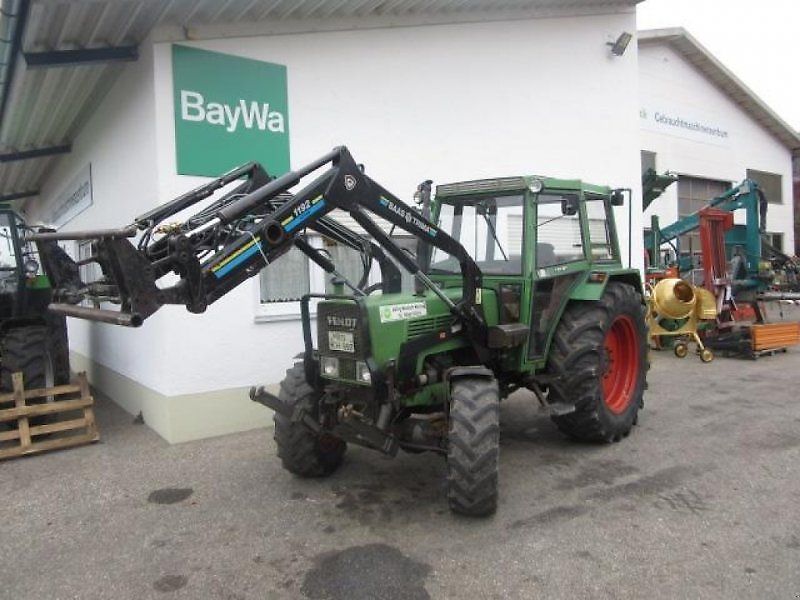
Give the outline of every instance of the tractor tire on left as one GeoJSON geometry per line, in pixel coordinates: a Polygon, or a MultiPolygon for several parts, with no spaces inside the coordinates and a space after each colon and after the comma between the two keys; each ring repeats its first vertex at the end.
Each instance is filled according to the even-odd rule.
{"type": "MultiPolygon", "coordinates": [[[[52,328],[42,325],[32,325],[12,329],[4,334],[0,342],[0,354],[2,361],[0,365],[0,386],[5,393],[13,390],[12,379],[13,372],[22,372],[25,389],[45,388],[69,382],[69,365],[66,347],[54,344],[52,328]],[[62,365],[66,362],[66,372],[58,365],[62,365]]],[[[46,416],[29,418],[30,425],[39,425],[49,422],[46,416]]],[[[33,404],[48,402],[48,396],[27,401],[33,404]]]]}

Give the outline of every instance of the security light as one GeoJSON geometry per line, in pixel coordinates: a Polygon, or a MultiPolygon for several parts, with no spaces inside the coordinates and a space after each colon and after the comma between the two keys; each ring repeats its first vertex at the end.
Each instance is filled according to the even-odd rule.
{"type": "Polygon", "coordinates": [[[611,47],[611,53],[615,56],[622,56],[625,52],[629,44],[633,37],[632,33],[626,32],[622,32],[616,40],[615,42],[607,42],[607,45],[611,47]]]}

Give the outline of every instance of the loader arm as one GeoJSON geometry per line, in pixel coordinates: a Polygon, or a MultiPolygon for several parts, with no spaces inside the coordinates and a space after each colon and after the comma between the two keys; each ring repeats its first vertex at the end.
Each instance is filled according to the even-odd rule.
{"type": "MultiPolygon", "coordinates": [[[[476,292],[481,287],[481,271],[462,245],[366,175],[343,145],[299,169],[272,180],[256,162],[245,165],[138,217],[131,226],[115,230],[36,234],[30,238],[44,244],[64,240],[93,240],[93,256],[77,264],[99,263],[104,275],[103,282],[83,285],[80,295],[56,288],[50,310],[58,314],[136,327],[165,304],[184,304],[190,312],[198,313],[287,252],[294,245],[327,272],[336,274],[335,265],[303,238],[307,228],[359,250],[380,264],[383,292],[399,291],[400,276],[392,258],[435,294],[475,333],[478,340],[485,339],[485,323],[475,304],[476,292]],[[377,216],[458,259],[463,277],[463,298],[456,304],[431,281],[415,261],[380,228],[370,215],[377,216]],[[179,223],[164,225],[165,221],[244,176],[246,180],[206,208],[179,223]],[[347,212],[373,239],[364,238],[325,215],[337,208],[347,212]],[[159,288],[158,280],[173,272],[179,281],[159,288]],[[316,173],[316,178],[294,193],[289,193],[303,178],[316,173]],[[121,311],[101,309],[100,302],[111,302],[121,305],[121,311]],[[139,231],[144,232],[135,247],[130,241],[139,231]],[[94,307],[77,306],[83,300],[93,301],[94,307]]],[[[356,294],[363,294],[367,268],[359,284],[349,283],[356,294]]]]}

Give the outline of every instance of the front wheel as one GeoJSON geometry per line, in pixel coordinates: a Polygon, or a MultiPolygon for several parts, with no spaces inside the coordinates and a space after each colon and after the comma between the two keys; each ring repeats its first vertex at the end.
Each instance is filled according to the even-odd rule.
{"type": "Polygon", "coordinates": [[[628,434],[637,421],[639,409],[643,406],[643,395],[646,383],[647,357],[647,335],[641,296],[633,286],[612,281],[607,286],[601,300],[594,302],[574,302],[567,307],[555,332],[548,362],[548,372],[555,377],[550,389],[549,402],[574,404],[575,412],[553,416],[553,420],[561,431],[578,440],[608,442],[617,441],[628,434]]]}
{"type": "MultiPolygon", "coordinates": [[[[346,448],[346,442],[329,434],[316,434],[303,424],[296,422],[276,412],[274,416],[274,438],[283,467],[292,473],[301,477],[324,477],[333,473],[342,463],[346,448]]],[[[313,416],[317,417],[318,399],[314,390],[306,381],[302,363],[298,363],[286,371],[286,376],[280,385],[279,399],[293,411],[295,407],[302,406],[313,416]]]]}
{"type": "Polygon", "coordinates": [[[499,390],[497,381],[493,377],[463,376],[452,382],[448,435],[447,458],[447,494],[449,506],[453,512],[470,516],[486,516],[496,512],[498,496],[499,446],[499,390]]]}

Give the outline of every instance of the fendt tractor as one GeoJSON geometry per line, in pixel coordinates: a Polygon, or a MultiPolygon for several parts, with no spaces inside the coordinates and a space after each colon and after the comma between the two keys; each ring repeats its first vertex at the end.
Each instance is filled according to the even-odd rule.
{"type": "Polygon", "coordinates": [[[334,294],[307,294],[300,302],[305,349],[282,383],[277,397],[262,386],[251,388],[251,398],[273,409],[278,453],[286,470],[303,477],[327,476],[340,467],[348,442],[386,453],[431,451],[447,458],[447,498],[453,512],[483,516],[495,511],[498,499],[499,401],[518,389],[530,389],[561,431],[580,440],[612,442],[628,435],[642,405],[647,365],[644,310],[639,272],[622,266],[612,210],[625,202],[624,192],[571,180],[519,176],[439,185],[433,199],[429,180],[419,186],[419,206],[412,208],[369,178],[343,146],[298,170],[273,179],[256,162],[244,165],[137,218],[123,229],[34,235],[38,241],[93,240],[90,260],[99,264],[104,277],[94,282],[80,282],[75,263],[53,275],[59,282],[50,310],[56,314],[137,327],[164,304],[181,304],[196,314],[295,246],[334,278],[334,294]],[[327,254],[308,243],[310,231],[360,252],[365,268],[358,282],[346,279],[327,254]],[[375,217],[418,238],[416,254],[403,251],[375,217]],[[235,186],[181,223],[166,220],[240,180],[235,186]],[[340,224],[330,212],[343,210],[369,235],[360,235],[340,224]],[[415,276],[415,289],[402,291],[400,267],[415,276]],[[288,190],[324,167],[328,167],[293,195],[288,190]],[[380,268],[380,281],[368,286],[372,263],[380,268]],[[316,347],[309,303],[316,302],[316,347]],[[121,304],[121,310],[109,310],[107,302],[121,304]]]}
{"type": "MultiPolygon", "coordinates": [[[[22,371],[28,389],[48,387],[68,383],[70,375],[66,324],[65,317],[47,311],[52,292],[50,282],[42,270],[40,259],[47,265],[64,253],[54,244],[44,243],[40,247],[24,239],[32,231],[18,214],[5,205],[0,205],[0,394],[12,390],[11,374],[22,371]]],[[[46,417],[35,417],[30,420],[35,424],[45,421],[46,417]]],[[[46,401],[46,397],[39,399],[30,399],[29,402],[46,401]]]]}

